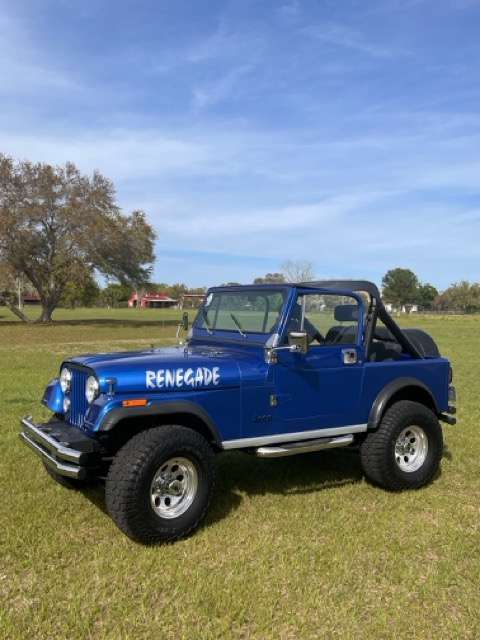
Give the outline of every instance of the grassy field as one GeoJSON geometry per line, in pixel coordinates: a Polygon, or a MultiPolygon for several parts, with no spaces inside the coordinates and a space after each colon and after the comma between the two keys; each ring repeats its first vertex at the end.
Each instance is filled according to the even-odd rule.
{"type": "Polygon", "coordinates": [[[56,374],[62,357],[76,353],[124,349],[172,342],[175,329],[161,322],[173,312],[85,310],[56,313],[57,325],[28,327],[16,322],[0,307],[0,542],[0,638],[276,638],[287,639],[310,638],[372,639],[383,638],[480,638],[480,424],[479,395],[480,317],[408,318],[407,322],[432,332],[444,354],[452,358],[459,401],[459,425],[444,430],[447,445],[441,474],[432,485],[418,492],[391,495],[365,482],[356,453],[342,450],[267,461],[237,453],[225,454],[218,459],[219,481],[212,509],[203,528],[193,537],[172,545],[148,549],[133,543],[118,531],[105,513],[101,488],[80,492],[65,490],[48,478],[37,459],[18,441],[18,420],[22,415],[47,416],[38,403],[46,382],[56,374]]]}

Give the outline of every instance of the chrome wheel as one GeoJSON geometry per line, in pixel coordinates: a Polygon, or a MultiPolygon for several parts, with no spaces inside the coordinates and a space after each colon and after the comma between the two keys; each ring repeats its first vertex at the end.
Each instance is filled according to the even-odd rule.
{"type": "Polygon", "coordinates": [[[186,512],[193,502],[197,493],[198,483],[198,475],[195,465],[189,460],[185,458],[179,457],[169,459],[157,470],[152,481],[150,491],[150,499],[152,508],[158,516],[169,519],[176,518],[186,512]]]}
{"type": "Polygon", "coordinates": [[[416,425],[412,425],[404,429],[399,435],[395,444],[395,459],[398,466],[402,471],[409,473],[417,471],[424,463],[426,459],[428,451],[428,439],[423,429],[416,425]]]}

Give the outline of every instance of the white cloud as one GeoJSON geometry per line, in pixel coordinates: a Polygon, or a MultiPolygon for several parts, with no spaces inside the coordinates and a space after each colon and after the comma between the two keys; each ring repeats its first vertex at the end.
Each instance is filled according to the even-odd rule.
{"type": "Polygon", "coordinates": [[[232,94],[241,80],[253,70],[253,65],[241,65],[231,69],[213,82],[200,87],[196,87],[193,91],[193,105],[196,110],[203,109],[210,106],[228,99],[232,94]]]}
{"type": "Polygon", "coordinates": [[[294,22],[299,16],[301,12],[301,8],[298,0],[290,0],[280,5],[278,9],[278,13],[282,19],[286,22],[294,22]]]}
{"type": "MultiPolygon", "coordinates": [[[[2,150],[15,156],[58,163],[73,159],[85,172],[96,168],[113,179],[119,190],[121,204],[127,209],[143,207],[158,230],[162,245],[187,251],[230,254],[249,261],[249,256],[263,256],[273,270],[286,258],[301,257],[315,262],[320,276],[333,270],[339,275],[372,277],[396,263],[408,264],[419,271],[422,277],[439,284],[439,273],[445,272],[441,285],[460,277],[475,277],[472,271],[480,258],[478,238],[478,209],[461,198],[479,191],[480,161],[476,136],[455,135],[454,127],[445,139],[432,140],[429,132],[419,127],[406,135],[402,132],[353,138],[317,140],[286,131],[269,132],[243,128],[227,130],[217,127],[190,129],[122,129],[79,132],[53,131],[20,135],[1,129],[2,150]],[[446,267],[443,248],[447,246],[450,262],[458,261],[457,271],[446,267]],[[444,201],[442,194],[454,192],[461,197],[444,201]],[[258,203],[257,192],[263,192],[263,204],[258,203]]],[[[192,284],[200,284],[200,272],[214,278],[215,269],[206,257],[203,267],[190,265],[182,276],[192,284]]],[[[231,265],[230,278],[242,266],[231,265]]],[[[264,269],[265,262],[251,269],[264,269]]],[[[159,270],[163,263],[159,251],[159,270]]]]}
{"type": "Polygon", "coordinates": [[[212,32],[199,38],[188,45],[161,51],[159,59],[153,66],[152,71],[162,73],[176,72],[182,68],[189,67],[194,70],[198,68],[219,67],[235,68],[244,65],[251,66],[262,54],[267,46],[266,35],[263,31],[247,30],[242,30],[234,25],[230,25],[227,19],[223,17],[212,32]]]}
{"type": "Polygon", "coordinates": [[[181,216],[162,221],[163,229],[180,236],[190,237],[199,234],[206,238],[232,238],[236,244],[240,236],[255,234],[265,234],[257,237],[280,236],[284,233],[289,232],[304,234],[315,228],[320,235],[327,226],[333,228],[358,209],[363,208],[385,197],[383,192],[365,192],[338,194],[307,205],[301,203],[285,206],[254,208],[233,208],[227,212],[210,211],[204,212],[184,208],[181,216]]]}
{"type": "MultiPolygon", "coordinates": [[[[480,132],[476,133],[469,116],[465,122],[471,132],[466,136],[461,117],[452,114],[451,118],[438,119],[429,127],[421,118],[409,129],[342,138],[317,134],[313,131],[266,130],[249,127],[244,124],[188,127],[91,129],[85,128],[44,129],[40,131],[14,132],[6,124],[0,128],[2,151],[17,157],[59,163],[71,160],[87,171],[96,168],[116,180],[133,182],[137,180],[173,178],[180,184],[196,177],[228,179],[233,201],[240,187],[243,196],[248,194],[247,184],[253,180],[268,187],[276,204],[285,197],[290,201],[293,197],[307,202],[346,193],[380,193],[395,196],[419,190],[439,190],[443,189],[478,190],[480,170],[480,132]]],[[[208,194],[209,186],[205,185],[200,192],[208,194]]]]}
{"type": "Polygon", "coordinates": [[[6,95],[11,99],[13,95],[31,97],[53,92],[69,92],[81,90],[81,86],[66,70],[46,58],[44,50],[35,45],[28,30],[18,21],[3,12],[0,16],[0,95],[6,95]]]}
{"type": "Polygon", "coordinates": [[[310,37],[328,44],[349,49],[375,57],[384,58],[388,58],[399,55],[407,55],[407,51],[397,49],[374,42],[371,38],[364,35],[359,31],[342,24],[328,22],[318,26],[315,25],[302,28],[302,33],[310,37]]]}
{"type": "Polygon", "coordinates": [[[205,171],[213,162],[213,150],[200,142],[174,137],[165,132],[142,130],[136,131],[119,129],[105,132],[54,132],[36,135],[30,134],[14,134],[8,131],[0,132],[3,152],[21,158],[26,158],[54,163],[74,162],[85,171],[96,169],[117,180],[133,180],[172,173],[193,173],[202,166],[205,171]]]}
{"type": "Polygon", "coordinates": [[[189,62],[196,64],[220,60],[224,61],[230,58],[248,60],[258,55],[264,47],[264,34],[251,29],[247,31],[242,31],[230,25],[225,17],[220,20],[216,29],[209,35],[191,45],[184,54],[183,58],[189,62]]]}

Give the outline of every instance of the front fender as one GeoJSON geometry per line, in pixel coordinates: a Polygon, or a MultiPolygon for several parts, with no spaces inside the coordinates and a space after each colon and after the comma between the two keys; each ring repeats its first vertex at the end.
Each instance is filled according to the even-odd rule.
{"type": "Polygon", "coordinates": [[[116,396],[112,398],[101,399],[92,405],[86,420],[86,427],[94,432],[109,433],[121,420],[126,419],[159,416],[171,414],[189,414],[201,420],[206,426],[214,442],[219,445],[222,439],[218,428],[208,411],[194,401],[183,399],[166,399],[162,397],[150,398],[146,406],[126,407],[122,405],[124,398],[116,396]]]}
{"type": "Polygon", "coordinates": [[[63,408],[64,394],[62,390],[61,390],[59,378],[55,378],[50,381],[45,389],[42,399],[42,404],[46,406],[50,410],[54,413],[58,414],[63,413],[63,408]]]}

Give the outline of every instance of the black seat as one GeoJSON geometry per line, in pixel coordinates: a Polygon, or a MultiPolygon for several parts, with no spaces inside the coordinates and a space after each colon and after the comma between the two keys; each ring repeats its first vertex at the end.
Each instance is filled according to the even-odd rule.
{"type": "Polygon", "coordinates": [[[325,338],[325,343],[330,344],[351,344],[355,343],[356,339],[356,335],[357,327],[352,325],[346,326],[337,325],[330,328],[325,338]]]}
{"type": "Polygon", "coordinates": [[[386,342],[377,340],[373,340],[370,347],[369,357],[369,361],[376,362],[399,360],[401,357],[401,347],[398,343],[392,342],[386,342]]]}

